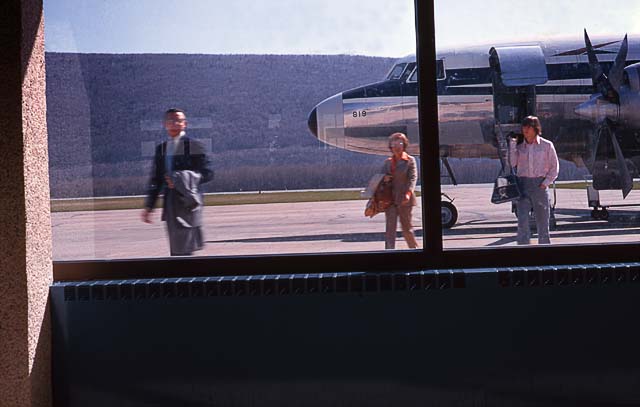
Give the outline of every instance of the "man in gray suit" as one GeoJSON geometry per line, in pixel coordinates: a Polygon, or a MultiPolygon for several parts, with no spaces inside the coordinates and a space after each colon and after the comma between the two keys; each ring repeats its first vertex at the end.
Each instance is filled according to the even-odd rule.
{"type": "Polygon", "coordinates": [[[198,188],[201,183],[208,182],[213,178],[213,173],[209,168],[209,164],[204,146],[196,140],[186,136],[185,131],[187,124],[185,112],[179,109],[170,109],[165,112],[164,123],[169,139],[156,147],[152,173],[148,185],[144,208],[141,215],[142,219],[145,223],[151,223],[151,216],[159,194],[163,193],[164,203],[163,207],[162,220],[167,222],[171,255],[191,255],[193,251],[203,249],[203,238],[201,229],[203,201],[202,194],[198,188]]]}

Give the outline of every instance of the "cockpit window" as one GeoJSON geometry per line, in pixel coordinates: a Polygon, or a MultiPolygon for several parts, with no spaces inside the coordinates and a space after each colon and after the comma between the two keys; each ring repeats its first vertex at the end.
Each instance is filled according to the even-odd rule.
{"type": "Polygon", "coordinates": [[[409,63],[406,68],[403,74],[402,75],[401,80],[407,80],[416,68],[417,64],[415,63],[409,63]]]}
{"type": "Polygon", "coordinates": [[[394,66],[389,73],[387,77],[388,80],[395,80],[400,79],[405,69],[407,64],[406,63],[402,63],[394,66]]]}
{"type": "Polygon", "coordinates": [[[444,65],[444,60],[442,59],[438,59],[440,60],[436,60],[436,77],[438,80],[445,79],[446,75],[445,73],[446,73],[444,65]]]}
{"type": "Polygon", "coordinates": [[[416,66],[413,71],[408,80],[408,82],[417,82],[418,70],[416,66]]]}
{"type": "MultiPolygon", "coordinates": [[[[444,66],[444,61],[441,59],[436,61],[436,72],[437,80],[440,80],[445,79],[446,76],[444,66]]],[[[417,82],[418,78],[418,71],[417,67],[414,67],[412,72],[407,81],[408,82],[417,82]]]]}

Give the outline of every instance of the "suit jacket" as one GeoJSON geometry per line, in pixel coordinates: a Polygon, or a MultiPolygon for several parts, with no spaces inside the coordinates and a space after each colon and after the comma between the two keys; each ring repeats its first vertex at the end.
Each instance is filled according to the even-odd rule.
{"type": "MultiPolygon", "coordinates": [[[[200,183],[204,183],[210,181],[213,177],[213,171],[210,170],[209,163],[204,146],[196,140],[192,139],[185,135],[181,139],[176,147],[173,157],[173,172],[180,171],[193,171],[201,175],[200,183]]],[[[147,189],[147,195],[145,201],[145,207],[150,208],[154,207],[160,193],[167,194],[168,189],[165,178],[165,158],[167,146],[167,140],[157,146],[155,152],[153,168],[147,189]]],[[[166,220],[165,216],[166,204],[163,210],[162,220],[166,220]]]]}
{"type": "MultiPolygon", "coordinates": [[[[395,206],[400,206],[407,192],[412,191],[409,205],[416,205],[416,200],[414,192],[417,180],[417,167],[415,158],[407,154],[406,154],[404,158],[397,161],[395,171],[393,174],[392,183],[393,199],[395,206]]],[[[384,163],[381,172],[388,175],[392,175],[391,167],[392,159],[390,156],[384,163]]]]}

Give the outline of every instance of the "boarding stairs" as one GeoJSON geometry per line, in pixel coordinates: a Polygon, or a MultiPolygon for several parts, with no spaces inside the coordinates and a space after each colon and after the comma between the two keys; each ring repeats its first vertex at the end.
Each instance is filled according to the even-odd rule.
{"type": "Polygon", "coordinates": [[[510,170],[509,155],[509,149],[507,137],[511,133],[517,134],[521,129],[521,124],[511,123],[507,124],[497,123],[494,127],[494,133],[496,137],[496,141],[498,152],[498,156],[500,160],[501,164],[502,171],[502,175],[508,174],[510,170]]]}

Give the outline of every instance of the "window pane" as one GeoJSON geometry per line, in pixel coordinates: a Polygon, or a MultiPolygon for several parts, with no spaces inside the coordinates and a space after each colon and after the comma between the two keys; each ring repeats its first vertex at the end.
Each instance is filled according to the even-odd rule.
{"type": "MultiPolygon", "coordinates": [[[[55,260],[67,260],[154,257],[191,253],[204,256],[294,253],[375,251],[385,249],[385,213],[369,218],[363,215],[368,199],[360,195],[376,174],[391,170],[388,137],[395,132],[405,133],[410,141],[408,153],[418,156],[417,84],[407,80],[415,66],[415,37],[413,1],[389,3],[379,0],[364,5],[354,0],[308,1],[303,2],[243,0],[231,2],[192,1],[182,4],[161,0],[90,2],[49,0],[45,2],[48,123],[55,260]],[[166,199],[165,223],[160,216],[165,191],[166,199]],[[154,204],[157,209],[146,215],[142,207],[154,204]]],[[[398,249],[421,246],[421,222],[415,161],[400,154],[394,173],[394,202],[402,206],[400,219],[416,224],[417,242],[405,243],[398,227],[398,249]]],[[[396,236],[394,227],[387,240],[396,236]]]]}
{"type": "Polygon", "coordinates": [[[554,245],[624,242],[637,242],[640,191],[631,187],[640,175],[640,101],[638,79],[640,56],[640,37],[633,33],[640,7],[636,1],[620,1],[604,15],[595,2],[543,1],[535,4],[519,0],[494,2],[493,8],[474,1],[451,2],[438,0],[436,4],[436,37],[437,58],[444,61],[447,78],[438,82],[439,126],[441,154],[447,162],[443,164],[442,190],[453,199],[459,216],[455,225],[444,232],[444,248],[497,247],[548,242],[545,224],[550,223],[550,243],[554,245]],[[514,187],[508,178],[513,166],[522,198],[510,202],[492,204],[493,184],[498,180],[503,187],[496,190],[493,201],[508,201],[514,187]],[[522,126],[523,120],[530,115],[538,117],[539,123],[531,118],[522,126]],[[508,154],[509,140],[513,140],[512,154],[508,154]],[[556,178],[556,155],[559,162],[559,173],[556,178]],[[444,164],[448,164],[453,172],[447,172],[444,164]],[[585,38],[584,26],[590,38],[585,38]],[[629,31],[628,44],[624,39],[629,31]],[[453,177],[459,185],[453,186],[453,177]]]}
{"type": "Polygon", "coordinates": [[[400,79],[408,64],[404,63],[400,63],[402,64],[395,65],[387,77],[387,79],[391,80],[395,80],[400,79]]]}
{"type": "Polygon", "coordinates": [[[436,66],[437,78],[439,80],[445,79],[445,74],[446,72],[444,66],[444,62],[442,59],[438,59],[436,62],[436,66]]]}

